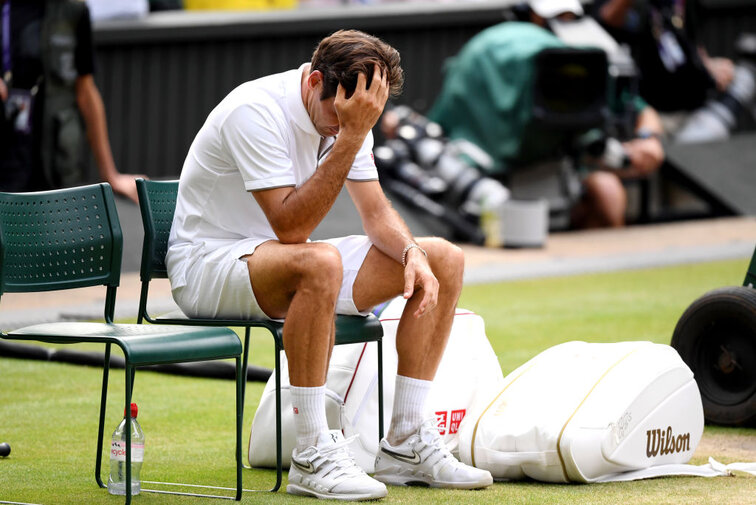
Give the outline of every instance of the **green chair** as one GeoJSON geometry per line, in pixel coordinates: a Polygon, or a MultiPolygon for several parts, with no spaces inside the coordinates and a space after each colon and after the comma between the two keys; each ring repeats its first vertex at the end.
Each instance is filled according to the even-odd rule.
{"type": "MultiPolygon", "coordinates": [[[[243,378],[241,360],[242,348],[240,340],[232,330],[226,328],[191,326],[156,326],[113,323],[116,292],[120,279],[123,239],[111,188],[105,183],[68,189],[31,193],[0,193],[0,293],[50,291],[95,286],[105,286],[104,323],[88,322],[62,322],[33,325],[0,334],[1,338],[15,340],[32,340],[62,344],[93,342],[105,344],[105,349],[95,470],[95,477],[99,487],[106,487],[101,478],[102,454],[111,346],[116,345],[122,349],[125,360],[125,378],[124,407],[129,417],[136,367],[147,365],[234,358],[236,362],[236,493],[234,497],[177,493],[170,493],[240,500],[242,493],[242,467],[241,444],[243,378]]],[[[131,503],[131,430],[126,430],[126,504],[131,503]]]]}
{"type": "MultiPolygon", "coordinates": [[[[160,181],[137,179],[137,187],[142,218],[145,233],[144,237],[140,275],[142,283],[138,317],[138,322],[146,321],[155,324],[194,324],[206,326],[212,325],[245,328],[243,359],[242,370],[247,370],[250,341],[250,328],[255,327],[265,328],[273,337],[275,345],[275,376],[277,477],[275,485],[270,491],[274,492],[279,489],[282,481],[281,389],[280,364],[280,353],[283,349],[283,323],[266,319],[247,319],[243,320],[225,319],[189,318],[179,311],[157,317],[152,316],[148,313],[147,304],[150,280],[157,278],[167,278],[165,259],[170,231],[176,205],[178,186],[178,180],[160,181]]],[[[379,320],[372,314],[366,317],[338,315],[336,319],[335,345],[376,341],[378,348],[378,373],[379,439],[384,436],[383,409],[382,327],[379,320]]],[[[244,399],[245,384],[242,390],[242,399],[244,399]]],[[[246,372],[243,379],[246,383],[246,372]]]]}

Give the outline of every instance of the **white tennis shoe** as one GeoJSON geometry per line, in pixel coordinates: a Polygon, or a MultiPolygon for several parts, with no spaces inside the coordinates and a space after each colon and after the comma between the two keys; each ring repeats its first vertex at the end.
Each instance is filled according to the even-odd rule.
{"type": "Polygon", "coordinates": [[[288,477],[287,494],[312,496],[323,499],[336,499],[353,501],[378,499],[387,496],[386,486],[367,475],[357,464],[349,452],[348,445],[352,438],[345,440],[341,432],[337,430],[321,433],[316,445],[299,452],[293,451],[288,477]]]}
{"type": "Polygon", "coordinates": [[[381,440],[376,458],[374,478],[387,484],[396,485],[419,485],[440,488],[475,489],[486,487],[494,483],[490,472],[463,464],[454,457],[443,442],[436,426],[435,420],[428,420],[419,427],[418,431],[396,447],[392,447],[385,438],[381,440]]]}

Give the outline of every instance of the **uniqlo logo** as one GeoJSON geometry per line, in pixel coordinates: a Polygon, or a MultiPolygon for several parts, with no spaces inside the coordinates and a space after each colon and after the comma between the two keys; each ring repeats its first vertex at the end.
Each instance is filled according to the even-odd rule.
{"type": "Polygon", "coordinates": [[[293,407],[293,411],[295,415],[299,414],[298,409],[297,407],[293,407]]]}
{"type": "Polygon", "coordinates": [[[456,434],[459,430],[459,426],[466,414],[466,409],[461,409],[457,410],[454,410],[450,412],[444,411],[439,411],[435,413],[438,423],[439,434],[443,436],[447,434],[452,435],[456,434]]]}
{"type": "Polygon", "coordinates": [[[435,413],[436,417],[438,421],[437,426],[438,426],[439,434],[443,436],[446,434],[447,425],[448,417],[448,412],[444,411],[440,411],[435,413]]]}
{"type": "Polygon", "coordinates": [[[451,419],[449,425],[449,433],[454,434],[458,432],[459,426],[461,422],[464,418],[466,414],[466,409],[461,409],[459,410],[455,410],[451,412],[451,419]]]}

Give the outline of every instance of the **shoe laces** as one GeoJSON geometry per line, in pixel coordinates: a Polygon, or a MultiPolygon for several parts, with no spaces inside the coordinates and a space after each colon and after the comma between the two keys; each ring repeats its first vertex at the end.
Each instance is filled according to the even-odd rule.
{"type": "Polygon", "coordinates": [[[456,461],[444,442],[440,434],[439,425],[442,420],[438,417],[434,416],[424,420],[418,434],[418,441],[422,443],[425,447],[421,450],[425,449],[426,455],[426,460],[435,466],[440,461],[447,459],[451,461],[456,461]]]}
{"type": "Polygon", "coordinates": [[[312,459],[318,459],[322,458],[326,460],[319,466],[322,468],[324,476],[332,475],[335,479],[341,476],[352,476],[364,473],[358,465],[348,449],[349,444],[360,436],[354,435],[346,439],[321,448],[316,446],[317,451],[312,459]]]}

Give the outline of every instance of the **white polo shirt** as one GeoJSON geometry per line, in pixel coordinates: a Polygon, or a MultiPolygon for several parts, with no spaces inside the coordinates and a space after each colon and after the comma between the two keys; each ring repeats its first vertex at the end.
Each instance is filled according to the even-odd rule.
{"type": "MultiPolygon", "coordinates": [[[[277,238],[263,211],[250,191],[286,186],[300,186],[316,172],[334,138],[323,140],[312,123],[302,101],[301,92],[301,76],[307,64],[303,64],[300,68],[250,81],[234,89],[210,114],[191,145],[181,173],[176,211],[171,230],[166,263],[173,290],[186,284],[186,272],[196,260],[213,261],[251,254],[260,243],[277,238]]],[[[351,180],[378,180],[378,174],[372,156],[373,138],[370,132],[356,157],[348,176],[351,180]]]]}

